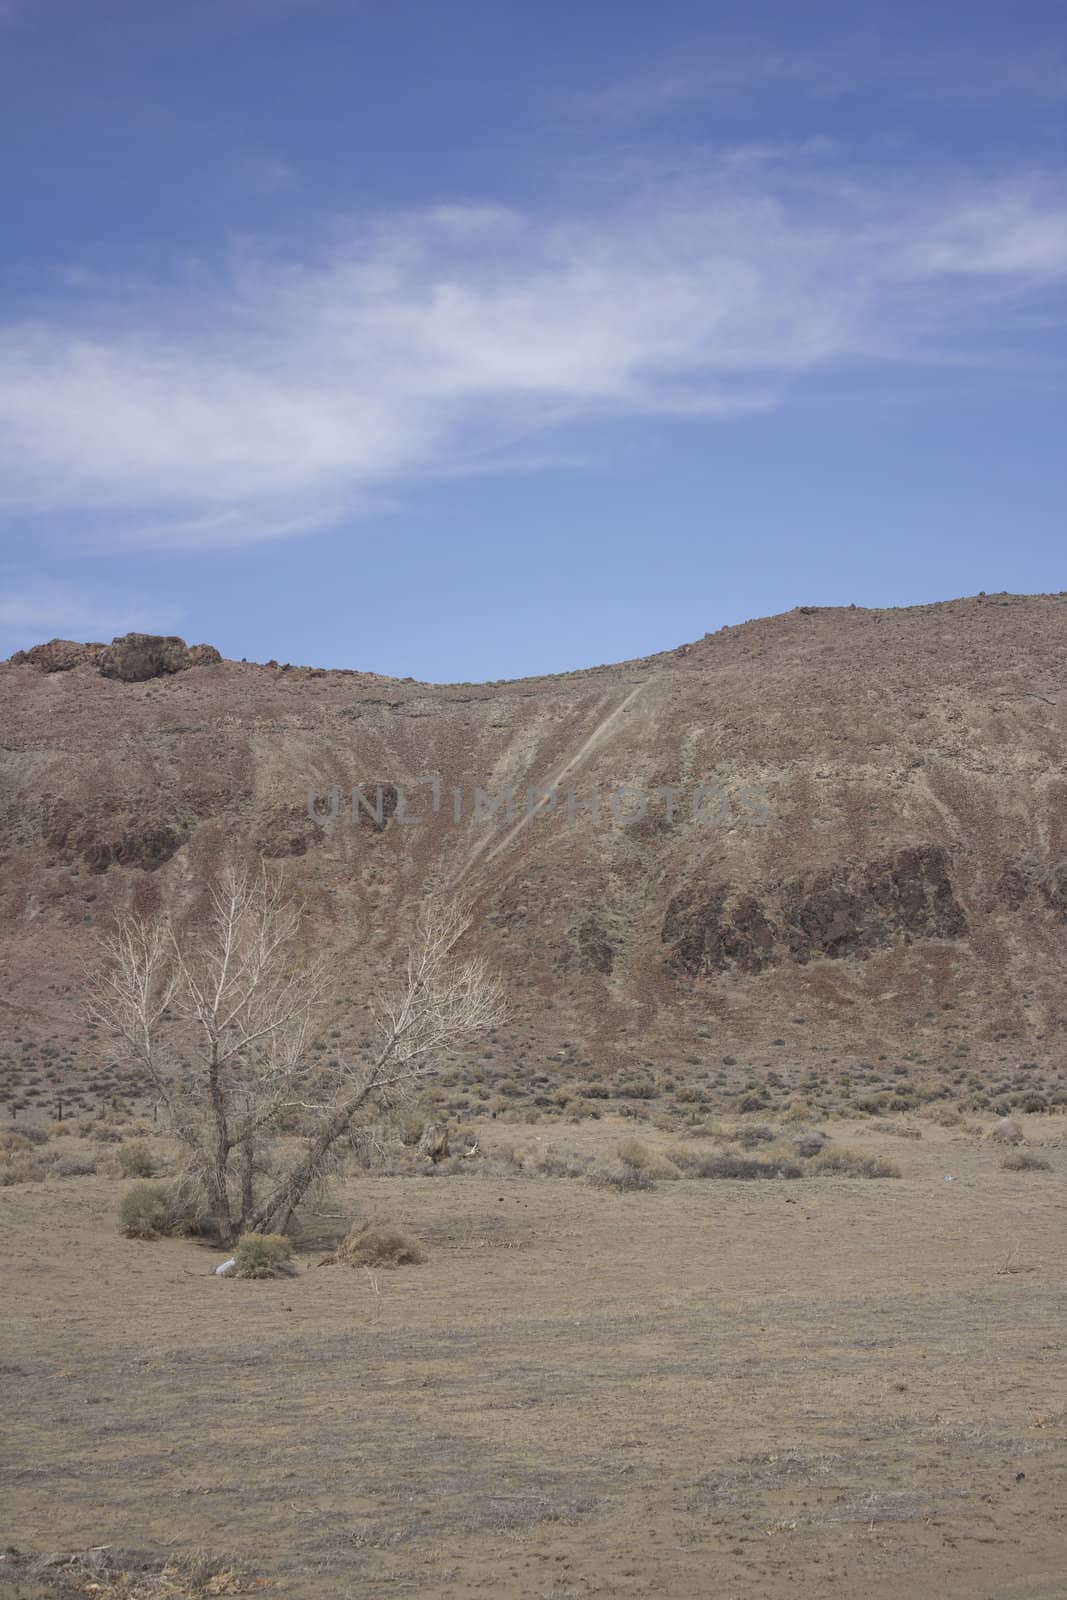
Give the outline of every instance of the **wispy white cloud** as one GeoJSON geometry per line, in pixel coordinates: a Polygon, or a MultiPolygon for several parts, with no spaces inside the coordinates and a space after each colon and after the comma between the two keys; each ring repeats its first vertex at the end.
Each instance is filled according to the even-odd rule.
{"type": "Polygon", "coordinates": [[[179,624],[183,614],[180,608],[136,592],[117,593],[60,582],[44,575],[0,572],[0,629],[16,631],[39,630],[40,634],[109,639],[117,634],[149,626],[166,633],[179,624]]]}
{"type": "Polygon", "coordinates": [[[762,106],[768,97],[817,106],[873,94],[904,104],[930,103],[956,107],[1016,103],[1032,109],[1035,104],[1054,105],[1067,100],[1067,49],[1034,48],[1001,55],[956,41],[951,49],[903,53],[861,29],[846,33],[812,51],[765,51],[719,40],[713,52],[700,43],[651,62],[644,70],[574,98],[569,107],[571,116],[616,127],[665,117],[697,106],[732,114],[762,106]]]}
{"type": "Polygon", "coordinates": [[[0,327],[0,503],[51,514],[53,520],[142,547],[227,545],[307,531],[374,506],[422,475],[469,470],[515,454],[516,441],[566,436],[572,449],[585,422],[626,415],[725,414],[777,404],[797,377],[848,358],[933,357],[948,332],[977,339],[998,328],[998,307],[1016,309],[1067,274],[1067,197],[1061,184],[1031,178],[997,186],[941,184],[919,194],[863,188],[828,164],[793,171],[781,150],[725,160],[701,180],[655,185],[609,215],[543,218],[496,207],[454,206],[383,217],[332,239],[313,259],[259,258],[246,246],[209,280],[201,274],[167,300],[149,290],[68,320],[0,327]]]}

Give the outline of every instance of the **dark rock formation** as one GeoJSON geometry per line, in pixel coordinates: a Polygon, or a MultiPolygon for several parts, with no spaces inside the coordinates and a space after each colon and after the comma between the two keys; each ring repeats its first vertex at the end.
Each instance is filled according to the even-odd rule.
{"type": "Polygon", "coordinates": [[[35,646],[26,651],[16,651],[10,659],[12,664],[30,665],[45,673],[68,671],[86,662],[96,662],[106,647],[100,643],[83,643],[57,638],[35,646]]]}
{"type": "Polygon", "coordinates": [[[115,638],[100,655],[98,669],[102,676],[126,682],[140,682],[182,671],[193,665],[214,664],[222,659],[214,647],[202,644],[187,647],[181,638],[174,636],[160,636],[138,633],[129,633],[115,638]]]}
{"type": "Polygon", "coordinates": [[[674,897],[668,906],[660,937],[671,946],[671,964],[691,975],[734,969],[751,974],[787,960],[801,965],[817,959],[842,959],[885,946],[922,939],[959,939],[966,931],[966,922],[950,878],[948,852],[941,846],[929,845],[901,850],[889,859],[859,865],[843,864],[736,893],[730,884],[718,884],[704,891],[689,888],[674,897]]]}

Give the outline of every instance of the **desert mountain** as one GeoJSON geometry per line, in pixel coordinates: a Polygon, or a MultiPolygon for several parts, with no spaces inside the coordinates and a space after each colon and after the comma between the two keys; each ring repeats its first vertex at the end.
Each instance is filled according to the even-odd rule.
{"type": "Polygon", "coordinates": [[[362,1034],[364,998],[427,889],[460,891],[478,908],[477,940],[506,976],[514,1007],[496,1057],[546,1082],[594,1067],[609,1076],[668,1069],[683,1078],[729,1058],[787,1073],[822,1064],[898,1058],[973,1075],[1028,1058],[1056,1067],[1067,1035],[1067,596],[992,595],[896,610],[807,608],[721,630],[668,653],[563,675],[510,682],[439,686],[357,672],[223,661],[212,648],[135,634],[107,645],[51,641],[0,666],[0,1027],[72,1064],[83,1028],[78,971],[116,911],[167,903],[197,917],[206,873],[230,848],[275,859],[308,906],[310,934],[335,950],[352,1006],[341,1033],[362,1034]]]}

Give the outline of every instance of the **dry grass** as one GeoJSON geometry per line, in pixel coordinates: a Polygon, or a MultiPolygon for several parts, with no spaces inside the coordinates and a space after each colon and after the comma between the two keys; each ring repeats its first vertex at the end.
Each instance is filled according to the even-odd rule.
{"type": "Polygon", "coordinates": [[[635,1138],[629,1137],[621,1142],[616,1151],[618,1159],[622,1164],[645,1174],[651,1179],[671,1181],[681,1176],[680,1170],[671,1160],[645,1145],[635,1138]]]}
{"type": "MultiPolygon", "coordinates": [[[[391,1217],[433,1250],[420,1272],[309,1272],[284,1285],[220,1286],[195,1242],[135,1245],[114,1227],[115,1186],[102,1175],[5,1193],[9,1447],[1,1477],[8,1539],[39,1552],[113,1543],[102,1564],[62,1572],[105,1600],[201,1599],[178,1558],[186,1550],[238,1550],[212,1573],[222,1593],[243,1569],[271,1579],[263,1592],[315,1600],[423,1593],[449,1600],[579,1595],[730,1595],[736,1600],[823,1600],[829,1594],[920,1600],[932,1594],[1058,1595],[1067,1557],[1060,1275],[1067,1225],[1053,1181],[1018,1183],[987,1145],[931,1130],[917,1143],[830,1130],[875,1156],[900,1156],[903,1182],[854,1184],[680,1183],[619,1195],[539,1173],[535,1130],[507,1131],[526,1154],[527,1178],[503,1181],[498,1123],[483,1122],[486,1170],[444,1184],[419,1177],[341,1179],[332,1208],[391,1217]],[[1016,1238],[1025,1245],[1026,1266],[996,1270],[1016,1238]],[[152,1565],[125,1561],[132,1545],[151,1554],[152,1565]]],[[[609,1163],[631,1128],[607,1119],[570,1134],[578,1158],[609,1163]]],[[[651,1150],[692,1150],[649,1129],[639,1139],[651,1150]]]]}
{"type": "Polygon", "coordinates": [[[0,1560],[0,1593],[8,1594],[7,1584],[13,1584],[15,1600],[47,1600],[86,1595],[93,1600],[210,1600],[214,1597],[261,1593],[265,1583],[232,1555],[214,1557],[206,1554],[194,1554],[165,1561],[133,1551],[104,1546],[77,1552],[56,1552],[34,1558],[10,1548],[0,1560]]]}
{"type": "Polygon", "coordinates": [[[352,1230],[337,1250],[321,1258],[318,1265],[344,1264],[349,1266],[394,1268],[406,1265],[417,1265],[426,1261],[426,1255],[419,1241],[390,1219],[381,1218],[370,1220],[352,1230]]]}

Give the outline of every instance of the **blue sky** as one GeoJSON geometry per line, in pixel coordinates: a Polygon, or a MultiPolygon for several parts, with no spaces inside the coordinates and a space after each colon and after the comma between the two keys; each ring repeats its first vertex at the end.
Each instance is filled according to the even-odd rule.
{"type": "Polygon", "coordinates": [[[1066,589],[1064,424],[1067,359],[1067,15],[1062,4],[720,4],[605,0],[379,5],[347,0],[0,0],[0,654],[54,635],[101,639],[134,627],[215,643],[224,653],[462,681],[558,670],[649,653],[723,625],[807,603],[909,604],[979,591],[1066,589]]]}

